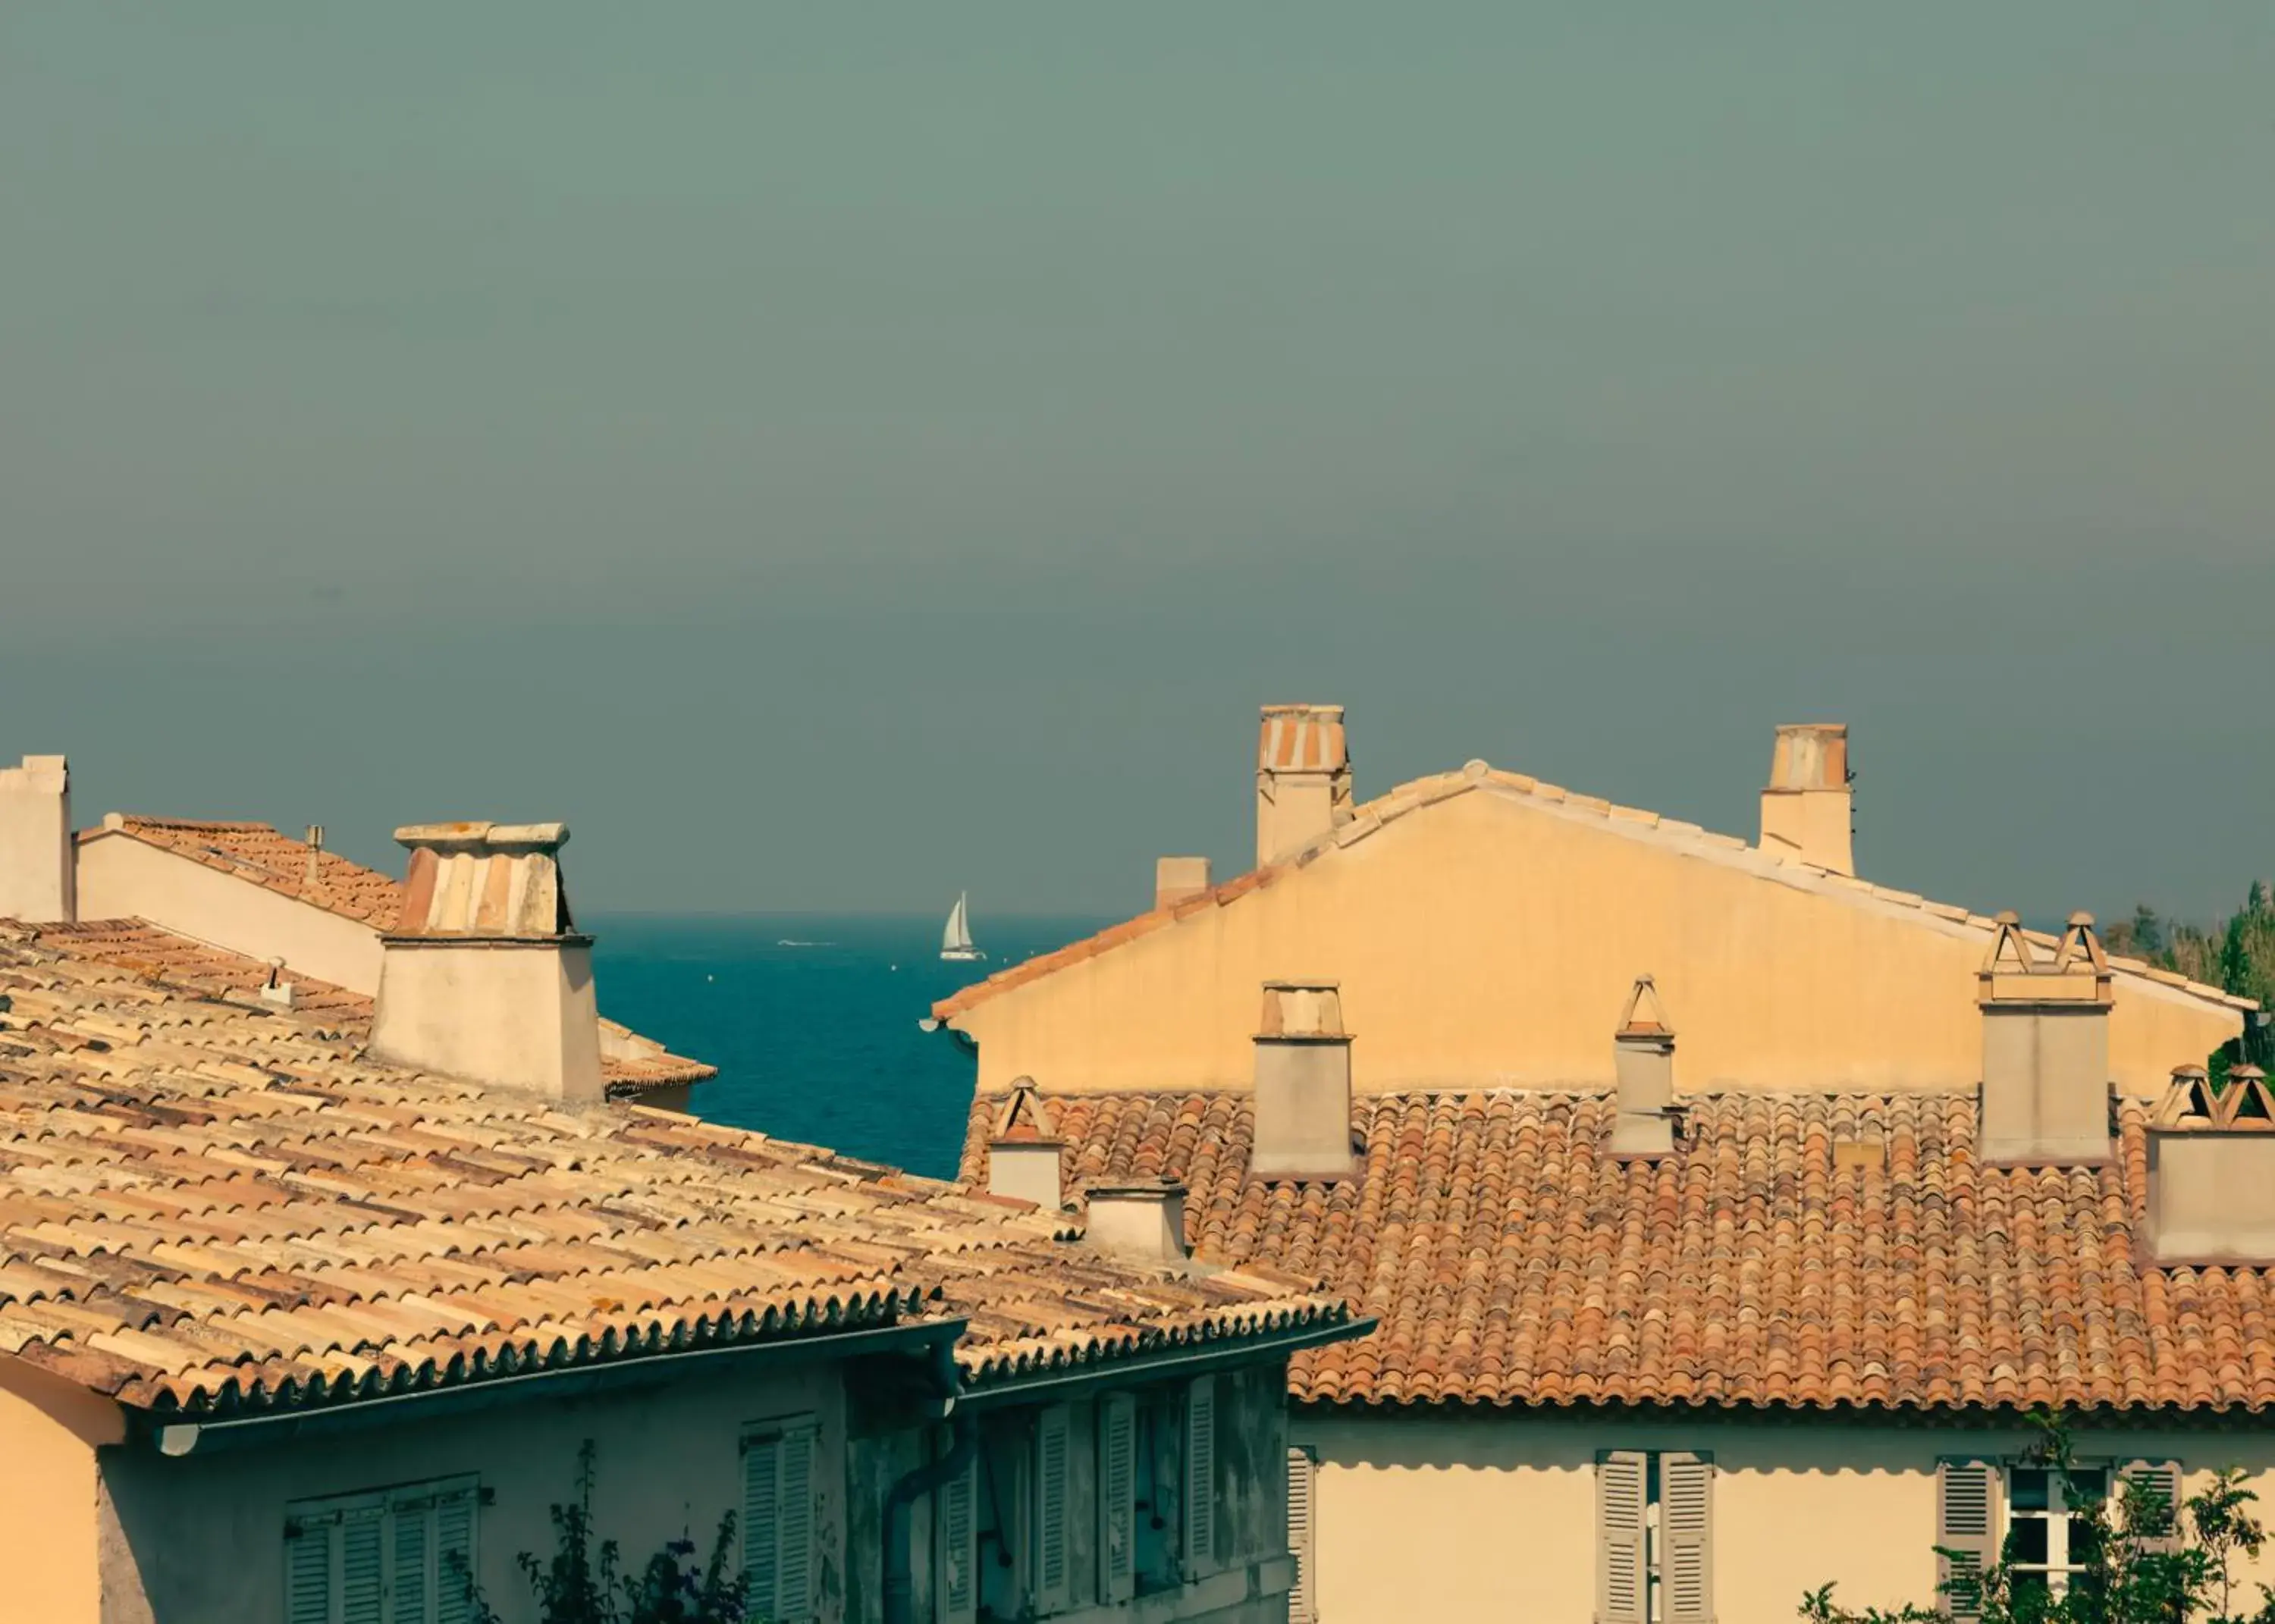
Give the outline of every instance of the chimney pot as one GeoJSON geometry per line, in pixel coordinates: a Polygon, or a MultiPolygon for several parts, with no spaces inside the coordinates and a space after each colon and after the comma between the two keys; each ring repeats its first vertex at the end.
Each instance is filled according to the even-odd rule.
{"type": "Polygon", "coordinates": [[[1349,820],[1353,814],[1353,785],[1342,706],[1320,705],[1280,705],[1262,707],[1257,767],[1257,866],[1263,867],[1311,844],[1349,820]]]}
{"type": "Polygon", "coordinates": [[[371,1046],[377,1057],[404,1065],[582,1103],[602,1098],[599,1032],[588,937],[575,932],[557,857],[570,834],[564,823],[514,825],[466,822],[405,827],[396,835],[412,852],[397,929],[384,935],[371,1046]]]}
{"type": "Polygon", "coordinates": [[[1094,1185],[1087,1192],[1086,1243],[1099,1250],[1129,1261],[1169,1265],[1181,1264],[1188,1258],[1183,1221],[1186,1187],[1171,1180],[1153,1180],[1094,1185]]]}
{"type": "Polygon", "coordinates": [[[1853,874],[1853,799],[1846,724],[1783,724],[1777,729],[1771,778],[1761,797],[1761,850],[1844,874],[1853,874]]]}
{"type": "Polygon", "coordinates": [[[2108,1016],[2113,997],[2108,962],[2088,915],[2075,914],[2051,959],[2041,959],[2011,910],[1999,915],[1991,948],[1978,974],[1978,1004],[1982,1016],[1983,1075],[1978,1113],[1978,1149],[1986,1164],[2008,1166],[2097,1165],[2110,1159],[2108,1016]]]}
{"type": "Polygon", "coordinates": [[[1254,1039],[1253,1115],[1251,1172],[1264,1180],[1330,1181],[1351,1176],[1359,1167],[1352,1145],[1351,1036],[1343,1027],[1338,982],[1312,979],[1265,982],[1259,1029],[1254,1039]]]}
{"type": "Polygon", "coordinates": [[[1676,1118],[1674,1093],[1674,1031],[1659,999],[1652,977],[1645,973],[1634,982],[1614,1038],[1615,1108],[1611,1149],[1614,1156],[1651,1156],[1668,1153],[1674,1148],[1674,1129],[1676,1118]]]}
{"type": "Polygon", "coordinates": [[[1062,1139],[1057,1135],[1055,1116],[1030,1076],[1014,1079],[1009,1095],[996,1114],[989,1145],[988,1192],[1030,1201],[1049,1212],[1057,1212],[1062,1206],[1062,1139]]]}
{"type": "Polygon", "coordinates": [[[2230,1068],[2224,1088],[2213,1094],[2203,1067],[2176,1067],[2170,1087],[2152,1113],[2147,1133],[2147,1193],[2141,1243],[2150,1263],[2163,1266],[2267,1266],[2275,1264],[2275,1106],[2260,1068],[2242,1063],[2230,1068]]]}
{"type": "Polygon", "coordinates": [[[1156,910],[1167,909],[1212,889],[1211,865],[1207,857],[1168,856],[1157,858],[1154,906],[1156,910]]]}
{"type": "Polygon", "coordinates": [[[71,922],[76,918],[75,852],[71,825],[68,760],[62,755],[25,755],[19,766],[0,770],[0,916],[34,924],[71,922]]]}

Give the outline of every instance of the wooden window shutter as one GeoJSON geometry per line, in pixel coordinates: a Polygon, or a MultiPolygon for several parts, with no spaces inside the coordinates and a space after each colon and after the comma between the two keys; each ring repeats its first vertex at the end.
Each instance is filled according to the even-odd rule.
{"type": "Polygon", "coordinates": [[[1189,1578],[1201,1576],[1215,1570],[1214,1535],[1216,1518],[1216,1388],[1213,1376],[1194,1378],[1189,1388],[1185,1415],[1183,1475],[1183,1558],[1185,1575],[1189,1578]]]}
{"type": "Polygon", "coordinates": [[[1610,1451],[1599,1454],[1597,1469],[1598,1514],[1597,1523],[1597,1624],[1648,1624],[1648,1580],[1645,1542],[1648,1484],[1648,1457],[1640,1452],[1610,1451]]]}
{"type": "Polygon", "coordinates": [[[817,1436],[812,1428],[787,1432],[781,1443],[781,1480],[778,1506],[777,1572],[774,1624],[801,1624],[814,1613],[813,1580],[815,1530],[813,1480],[817,1436]]]}
{"type": "Polygon", "coordinates": [[[1069,1530],[1069,1501],[1070,1493],[1071,1416],[1066,1406],[1047,1407],[1038,1416],[1035,1439],[1035,1507],[1037,1606],[1045,1613],[1064,1611],[1072,1602],[1069,1530]]]}
{"type": "Polygon", "coordinates": [[[340,1518],[334,1514],[291,1519],[286,1530],[286,1624],[332,1624],[336,1547],[340,1518]]]}
{"type": "Polygon", "coordinates": [[[472,1591],[477,1577],[474,1569],[474,1534],[480,1491],[472,1486],[437,1496],[435,1503],[433,1539],[435,1607],[432,1615],[435,1624],[468,1624],[474,1615],[472,1591]]]}
{"type": "Polygon", "coordinates": [[[383,1505],[373,1505],[344,1511],[341,1522],[337,1624],[386,1624],[385,1600],[387,1567],[384,1536],[387,1517],[383,1505]]]}
{"type": "Polygon", "coordinates": [[[776,1613],[779,1587],[778,1527],[780,1519],[781,1437],[747,1440],[744,1453],[744,1500],[741,1527],[751,1609],[764,1618],[776,1613]]]}
{"type": "Polygon", "coordinates": [[[1660,1456],[1660,1501],[1662,1616],[1666,1624],[1712,1624],[1712,1493],[1715,1468],[1710,1455],[1669,1452],[1660,1456]]]}
{"type": "Polygon", "coordinates": [[[937,1608],[942,1624],[970,1624],[976,1619],[979,1594],[977,1528],[979,1504],[979,1459],[976,1452],[963,1471],[949,1480],[937,1493],[934,1536],[939,1599],[937,1608]]]}
{"type": "Polygon", "coordinates": [[[1315,1561],[1315,1486],[1317,1462],[1308,1448],[1290,1446],[1287,1453],[1287,1534],[1289,1549],[1296,1562],[1295,1583],[1289,1600],[1289,1624],[1317,1624],[1315,1561]]]}
{"type": "Polygon", "coordinates": [[[2131,1516],[2135,1503],[2156,1522],[2154,1528],[2128,1524],[2141,1550],[2171,1555],[2182,1548],[2179,1524],[2182,1508],[2182,1486],[2180,1463],[2170,1461],[2135,1460],[2125,1462],[2119,1479],[2129,1493],[2122,1513],[2131,1516]]]}
{"type": "Polygon", "coordinates": [[[391,1575],[392,1605],[389,1613],[390,1624],[434,1624],[428,1605],[435,1589],[430,1567],[433,1550],[433,1520],[431,1501],[407,1500],[392,1507],[391,1575]]]}
{"type": "Polygon", "coordinates": [[[1100,1601],[1109,1604],[1130,1600],[1134,1597],[1137,1473],[1137,1412],[1135,1401],[1130,1394],[1115,1394],[1102,1398],[1099,1406],[1098,1480],[1100,1601]]]}
{"type": "Polygon", "coordinates": [[[2000,1469],[1995,1462],[1977,1457],[1954,1457],[1939,1462],[1937,1547],[1940,1604],[1954,1619],[1974,1619],[1981,1615],[1980,1575],[1995,1564],[1999,1556],[1999,1520],[2001,1484],[2000,1469]]]}

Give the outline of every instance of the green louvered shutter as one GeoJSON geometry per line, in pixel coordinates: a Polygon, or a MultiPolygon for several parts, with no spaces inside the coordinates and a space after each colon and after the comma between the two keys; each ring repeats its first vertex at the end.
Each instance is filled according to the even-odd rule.
{"type": "Polygon", "coordinates": [[[468,1624],[473,1616],[472,1590],[476,1580],[474,1539],[480,1490],[471,1486],[437,1496],[433,1509],[435,1624],[468,1624]]]}
{"type": "Polygon", "coordinates": [[[332,1624],[336,1545],[340,1518],[336,1513],[288,1520],[286,1537],[286,1624],[332,1624]]]}
{"type": "Polygon", "coordinates": [[[340,1568],[337,1624],[387,1624],[385,1601],[387,1563],[385,1507],[381,1504],[344,1511],[340,1529],[340,1568]]]}
{"type": "Polygon", "coordinates": [[[1188,1578],[1204,1576],[1217,1568],[1214,1538],[1216,1514],[1216,1379],[1202,1375],[1190,1383],[1185,1413],[1183,1536],[1184,1572],[1188,1578]]]}
{"type": "Polygon", "coordinates": [[[776,1615],[770,1624],[804,1624],[816,1611],[813,1591],[815,1527],[814,1473],[817,1438],[812,1429],[802,1429],[785,1435],[781,1451],[782,1477],[779,1502],[778,1571],[776,1615]]]}
{"type": "Polygon", "coordinates": [[[391,1624],[433,1624],[430,1565],[433,1517],[431,1499],[423,1499],[401,1501],[392,1508],[391,1571],[391,1624]]]}
{"type": "Polygon", "coordinates": [[[774,1437],[746,1441],[744,1453],[744,1495],[741,1526],[750,1606],[758,1616],[772,1620],[779,1613],[780,1566],[778,1550],[782,1438],[774,1437]]]}
{"type": "Polygon", "coordinates": [[[1287,1450],[1287,1535],[1289,1549],[1296,1562],[1296,1578],[1289,1600],[1289,1624],[1317,1624],[1315,1558],[1315,1491],[1317,1463],[1309,1449],[1291,1446],[1287,1450]]]}
{"type": "Polygon", "coordinates": [[[942,1624],[970,1624],[976,1618],[979,1590],[977,1529],[979,1461],[976,1451],[963,1470],[941,1486],[935,1503],[935,1537],[939,1600],[937,1607],[942,1624]]]}
{"type": "Polygon", "coordinates": [[[1611,1451],[1599,1454],[1597,1469],[1597,1624],[1648,1624],[1648,1579],[1645,1541],[1648,1488],[1648,1457],[1639,1452],[1611,1451]]]}
{"type": "Polygon", "coordinates": [[[1998,1519],[2000,1494],[2000,1472],[1996,1462],[1975,1457],[1954,1457],[1939,1462],[1937,1547],[1940,1605],[1954,1619],[1975,1619],[1981,1614],[1980,1577],[1997,1560],[1999,1550],[1998,1519]]]}
{"type": "Polygon", "coordinates": [[[1135,1400],[1127,1394],[1115,1394],[1101,1399],[1099,1408],[1098,1479],[1100,1600],[1108,1605],[1130,1600],[1134,1595],[1136,1519],[1137,1414],[1135,1400]]]}
{"type": "Polygon", "coordinates": [[[1043,1410],[1037,1418],[1035,1453],[1037,1606],[1042,1613],[1064,1611],[1071,1601],[1069,1502],[1071,1491],[1071,1416],[1066,1406],[1054,1406],[1043,1410]]]}
{"type": "Polygon", "coordinates": [[[1662,1543],[1662,1617],[1665,1624],[1712,1624],[1712,1495],[1714,1468],[1711,1457],[1684,1453],[1662,1454],[1659,1463],[1662,1543]]]}

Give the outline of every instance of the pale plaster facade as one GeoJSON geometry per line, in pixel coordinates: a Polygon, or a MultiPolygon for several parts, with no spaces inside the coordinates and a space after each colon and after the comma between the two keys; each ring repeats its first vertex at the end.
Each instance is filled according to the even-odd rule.
{"type": "MultiPolygon", "coordinates": [[[[1639,974],[1650,973],[1682,1039],[1677,1091],[1718,1088],[1896,1091],[1970,1087],[1980,1078],[1983,1040],[1976,979],[1993,936],[1991,920],[1878,896],[1860,883],[1741,848],[1703,849],[1647,823],[1485,787],[1416,809],[1220,905],[1206,905],[949,1014],[949,1023],[978,1042],[980,1091],[998,1092],[1024,1073],[1050,1093],[1152,1088],[1246,1089],[1251,1085],[1258,987],[1294,975],[1338,983],[1359,1092],[1435,1087],[1609,1086],[1614,1067],[1605,1037],[1639,974]]],[[[2153,1098],[2179,1062],[2200,1060],[2241,1031],[2235,1005],[2120,968],[2108,1034],[2111,1075],[2125,1092],[2153,1098]]]]}
{"type": "MultiPolygon", "coordinates": [[[[1689,1416],[1535,1415],[1485,1409],[1426,1416],[1300,1410],[1289,1419],[1290,1442],[1317,1451],[1317,1620],[1325,1624],[1405,1619],[1525,1620],[1525,1624],[1590,1624],[1596,1615],[1596,1456],[1600,1450],[1695,1451],[1712,1456],[1714,1613],[1724,1624],[1766,1624],[1795,1617],[1802,1595],[1830,1582],[1849,1606],[1936,1600],[1937,1459],[1963,1454],[2019,1454],[2031,1440],[2026,1431],[1777,1417],[1712,1419],[1689,1416]]],[[[2275,1436],[2211,1428],[2080,1431],[2075,1439],[2079,1460],[2177,1459],[2192,1493],[2219,1467],[2243,1466],[2264,1506],[2275,1502],[2275,1436]]],[[[2234,1569],[2242,1596],[2275,1579],[2275,1551],[2234,1569]]]]}
{"type": "Polygon", "coordinates": [[[253,958],[283,959],[288,977],[308,976],[369,996],[378,990],[382,957],[379,932],[365,922],[238,878],[180,854],[148,843],[123,830],[96,829],[77,842],[78,917],[87,919],[142,918],[172,931],[253,958]]]}

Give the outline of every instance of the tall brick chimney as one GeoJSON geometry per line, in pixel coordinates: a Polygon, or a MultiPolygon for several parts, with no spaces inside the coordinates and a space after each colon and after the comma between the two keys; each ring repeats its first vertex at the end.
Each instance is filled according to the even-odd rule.
{"type": "Polygon", "coordinates": [[[1838,873],[1853,874],[1853,806],[1846,724],[1787,724],[1778,727],[1770,782],[1761,795],[1761,850],[1794,857],[1838,873]]]}
{"type": "Polygon", "coordinates": [[[26,755],[19,767],[0,769],[0,916],[31,923],[67,923],[76,918],[75,855],[70,819],[68,765],[65,757],[26,755]]]}
{"type": "Polygon", "coordinates": [[[411,853],[402,914],[394,931],[385,935],[371,1047],[379,1059],[577,1103],[601,1099],[600,1037],[590,957],[592,939],[576,931],[559,871],[558,852],[569,837],[567,825],[460,822],[408,827],[395,833],[411,853]]]}
{"type": "Polygon", "coordinates": [[[1258,759],[1257,865],[1261,867],[1311,843],[1350,820],[1354,809],[1352,776],[1342,706],[1285,705],[1262,707],[1258,759]]]}

